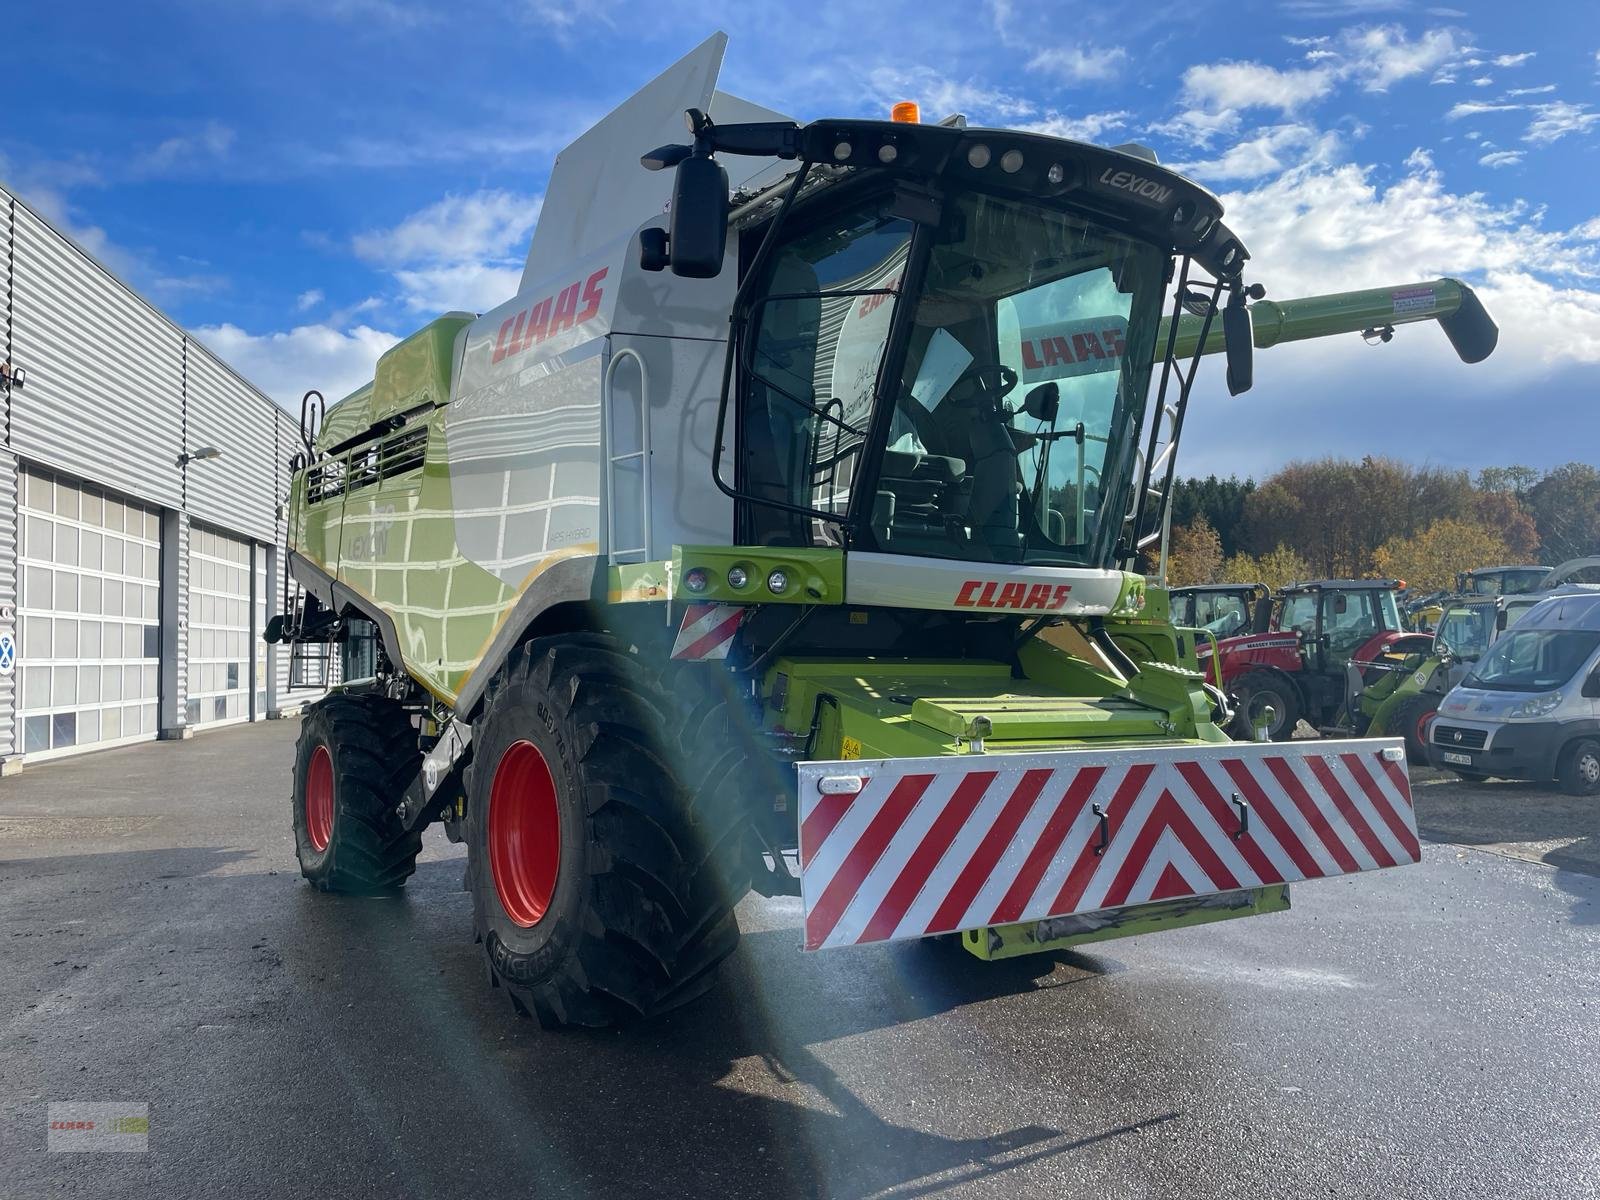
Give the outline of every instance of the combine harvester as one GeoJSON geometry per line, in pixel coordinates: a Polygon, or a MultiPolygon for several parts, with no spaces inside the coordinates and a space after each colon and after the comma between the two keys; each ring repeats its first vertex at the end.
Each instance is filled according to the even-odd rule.
{"type": "Polygon", "coordinates": [[[1166,593],[1135,570],[1161,542],[1179,439],[1200,354],[1225,350],[1232,390],[1249,386],[1254,345],[1437,319],[1467,362],[1489,354],[1496,330],[1468,288],[1449,281],[1278,304],[1245,287],[1246,250],[1211,195],[1143,151],[914,119],[791,121],[714,90],[725,38],[718,34],[622,105],[557,159],[518,296],[487,315],[447,314],[383,355],[372,383],[308,422],[289,502],[292,590],[268,634],[305,652],[337,645],[346,681],[305,716],[294,771],[294,828],[303,875],[324,891],[363,892],[402,884],[433,821],[468,848],[467,885],[492,979],[545,1024],[598,1024],[669,1009],[705,991],[739,937],[732,908],[748,892],[799,896],[808,950],[955,934],[980,959],[1284,909],[1290,882],[1415,862],[1419,849],[1400,742],[1230,743],[1228,700],[1197,671],[1193,637],[1169,623],[1166,593]]]}

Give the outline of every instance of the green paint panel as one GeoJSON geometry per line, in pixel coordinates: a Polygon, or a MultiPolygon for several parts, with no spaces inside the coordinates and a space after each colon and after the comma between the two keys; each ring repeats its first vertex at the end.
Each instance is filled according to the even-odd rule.
{"type": "Polygon", "coordinates": [[[672,563],[677,599],[691,602],[814,604],[838,605],[844,602],[845,556],[841,548],[713,547],[692,545],[675,547],[672,563]],[[706,572],[707,588],[696,593],[683,586],[684,573],[699,568],[706,572]],[[768,588],[767,581],[773,570],[782,570],[788,579],[784,590],[776,594],[768,588]],[[744,571],[747,581],[743,588],[734,588],[728,580],[728,572],[736,567],[744,571]]]}
{"type": "Polygon", "coordinates": [[[1083,698],[1043,694],[1019,694],[1014,687],[993,696],[916,700],[911,709],[912,719],[953,737],[970,729],[973,719],[982,716],[990,721],[990,738],[1001,740],[1120,737],[1161,737],[1164,733],[1160,723],[1167,721],[1167,712],[1117,697],[1083,698]]]}
{"type": "Polygon", "coordinates": [[[378,360],[370,402],[368,424],[427,405],[440,406],[450,400],[454,346],[457,334],[475,319],[468,313],[451,313],[436,320],[392,347],[378,360]]]}

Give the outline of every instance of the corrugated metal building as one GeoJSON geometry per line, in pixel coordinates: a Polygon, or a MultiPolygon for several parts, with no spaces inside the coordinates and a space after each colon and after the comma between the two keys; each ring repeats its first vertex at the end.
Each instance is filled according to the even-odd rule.
{"type": "Polygon", "coordinates": [[[261,630],[281,595],[283,526],[278,505],[287,482],[286,462],[299,445],[298,423],[6,189],[0,186],[0,298],[3,302],[3,361],[18,383],[0,383],[0,763],[10,765],[279,714],[316,694],[290,688],[288,654],[261,641],[261,630]],[[193,461],[187,456],[206,446],[220,456],[193,461]]]}

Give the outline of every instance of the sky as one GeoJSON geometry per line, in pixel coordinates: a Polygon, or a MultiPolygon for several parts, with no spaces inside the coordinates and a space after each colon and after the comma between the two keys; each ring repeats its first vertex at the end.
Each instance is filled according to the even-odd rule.
{"type": "Polygon", "coordinates": [[[719,27],[731,36],[720,87],[798,118],[885,116],[894,100],[917,99],[926,119],[962,111],[972,124],[1024,128],[1108,144],[1139,141],[1216,192],[1253,256],[1249,276],[1276,298],[1457,276],[1473,284],[1502,330],[1496,355],[1477,367],[1458,363],[1437,327],[1403,327],[1389,346],[1368,347],[1355,335],[1258,353],[1254,391],[1228,398],[1216,361],[1203,368],[1180,454],[1180,472],[1264,475],[1291,458],[1379,453],[1456,468],[1600,459],[1600,7],[1591,0],[1433,4],[1415,0],[1189,0],[1188,4],[1090,5],[1012,0],[744,0],[736,6],[607,0],[149,0],[131,4],[16,5],[8,16],[0,179],[279,401],[294,408],[308,386],[339,396],[365,380],[385,347],[449,308],[484,311],[514,295],[553,155],[617,103],[719,27]]]}

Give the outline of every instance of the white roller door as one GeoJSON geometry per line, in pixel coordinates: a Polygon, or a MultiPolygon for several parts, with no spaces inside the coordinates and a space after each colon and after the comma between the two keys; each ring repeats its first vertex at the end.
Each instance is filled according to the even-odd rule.
{"type": "Polygon", "coordinates": [[[250,719],[254,651],[251,644],[252,600],[251,543],[195,524],[190,530],[188,584],[188,692],[186,724],[198,728],[250,719]]]}
{"type": "Polygon", "coordinates": [[[67,478],[24,466],[19,483],[19,650],[21,749],[28,758],[53,757],[78,750],[153,738],[157,734],[160,524],[157,511],[67,478]]]}

